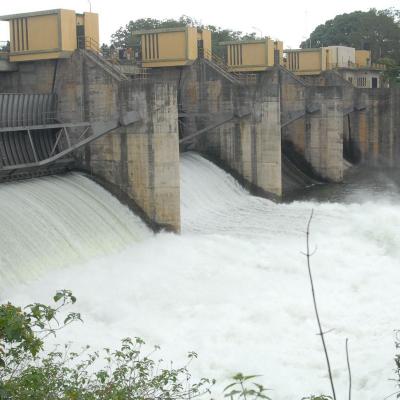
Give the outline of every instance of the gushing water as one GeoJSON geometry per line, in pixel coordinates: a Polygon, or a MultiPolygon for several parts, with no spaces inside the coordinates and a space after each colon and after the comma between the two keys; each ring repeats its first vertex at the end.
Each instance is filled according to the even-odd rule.
{"type": "Polygon", "coordinates": [[[117,251],[138,240],[151,235],[139,218],[120,205],[118,201],[98,185],[81,175],[72,174],[68,176],[42,178],[37,180],[3,184],[0,188],[0,234],[1,242],[0,265],[0,288],[5,287],[37,277],[50,268],[75,264],[102,255],[117,251]]]}
{"type": "MultiPolygon", "coordinates": [[[[22,235],[1,228],[2,252],[9,254],[7,264],[2,264],[3,277],[11,273],[3,268],[17,260],[22,272],[19,277],[12,272],[14,287],[3,291],[2,299],[24,304],[33,300],[48,302],[55,289],[71,288],[78,298],[77,307],[86,321],[61,332],[56,341],[74,341],[78,346],[89,342],[96,347],[116,346],[120,338],[127,336],[142,336],[149,343],[162,345],[164,359],[173,359],[177,364],[184,361],[186,350],[196,350],[201,358],[191,366],[195,376],[216,377],[220,383],[212,397],[222,399],[221,390],[228,377],[239,371],[248,374],[262,374],[260,381],[272,390],[269,395],[275,400],[294,400],[310,394],[328,393],[329,388],[322,350],[313,311],[305,260],[301,253],[305,246],[304,231],[311,209],[315,212],[312,228],[312,242],[317,250],[312,262],[319,305],[324,329],[330,332],[327,337],[339,398],[344,398],[347,390],[347,374],[344,347],[346,337],[350,342],[350,355],[353,372],[353,400],[375,400],[393,392],[393,359],[394,353],[393,330],[400,327],[398,283],[400,259],[400,200],[394,195],[388,201],[384,192],[370,203],[360,190],[356,201],[333,203],[309,201],[278,204],[251,196],[228,175],[196,154],[185,154],[181,164],[182,236],[165,233],[152,235],[122,206],[100,188],[78,175],[29,183],[28,189],[11,185],[5,191],[13,190],[26,203],[32,192],[51,205],[42,208],[42,220],[34,213],[35,223],[29,215],[33,210],[22,211],[18,218],[25,226],[22,244],[28,245],[23,256],[8,247],[21,240],[22,235]],[[24,285],[26,267],[44,239],[55,235],[46,232],[50,223],[69,238],[70,250],[53,249],[58,255],[53,262],[65,268],[51,268],[49,260],[45,276],[24,285]],[[60,208],[59,199],[71,196],[74,188],[80,193],[84,186],[86,205],[78,209],[78,204],[62,217],[55,211],[60,208]],[[85,215],[99,199],[101,193],[102,201],[95,215],[85,215]],[[51,188],[62,183],[58,195],[50,202],[51,188]],[[68,216],[74,211],[81,229],[77,229],[68,216]],[[116,245],[106,246],[109,228],[116,245]],[[66,255],[80,253],[81,259],[63,255],[64,250],[66,255]],[[45,194],[39,187],[46,186],[49,193],[45,194]]],[[[10,194],[6,203],[11,208],[16,199],[10,194]]]]}

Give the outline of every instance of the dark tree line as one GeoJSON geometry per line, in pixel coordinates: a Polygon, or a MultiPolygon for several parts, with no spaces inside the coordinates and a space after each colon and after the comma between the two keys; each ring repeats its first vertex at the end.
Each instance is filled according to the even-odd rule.
{"type": "MultiPolygon", "coordinates": [[[[319,26],[313,31],[308,39],[301,43],[301,48],[335,45],[343,45],[371,51],[372,62],[382,62],[387,65],[386,78],[392,81],[400,79],[400,10],[392,8],[384,10],[372,9],[366,12],[360,11],[339,15],[319,26]]],[[[117,48],[125,48],[135,44],[132,40],[132,33],[139,30],[193,26],[209,29],[212,33],[212,46],[213,53],[222,56],[222,49],[218,44],[223,41],[246,39],[256,39],[256,32],[245,33],[212,25],[204,25],[190,17],[183,15],[178,19],[168,19],[160,20],[151,18],[139,19],[132,21],[118,29],[111,37],[111,44],[117,48]]],[[[108,46],[103,44],[102,49],[106,50],[108,46]]]]}
{"type": "Polygon", "coordinates": [[[226,29],[212,25],[202,25],[199,21],[187,16],[183,15],[178,19],[167,19],[161,20],[150,18],[140,19],[130,22],[124,26],[119,28],[111,37],[111,44],[118,48],[123,48],[132,45],[132,34],[134,31],[150,29],[182,27],[189,26],[196,26],[210,30],[212,34],[213,53],[221,55],[221,50],[217,43],[224,41],[244,39],[256,39],[256,33],[245,34],[240,31],[235,31],[230,29],[226,29]]]}
{"type": "Polygon", "coordinates": [[[320,47],[332,45],[342,45],[357,48],[355,49],[371,50],[372,61],[376,62],[382,59],[387,58],[391,59],[395,64],[400,65],[400,10],[392,9],[380,10],[372,9],[366,12],[356,11],[347,14],[337,15],[334,19],[326,21],[325,23],[320,25],[313,31],[308,39],[301,43],[301,48],[314,47],[320,47]]]}

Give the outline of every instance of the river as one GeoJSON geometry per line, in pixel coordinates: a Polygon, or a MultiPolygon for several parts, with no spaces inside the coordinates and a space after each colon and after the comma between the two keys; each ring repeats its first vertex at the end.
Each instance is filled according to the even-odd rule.
{"type": "Polygon", "coordinates": [[[394,330],[399,328],[400,202],[398,179],[394,172],[356,169],[347,176],[344,185],[317,185],[279,204],[250,195],[231,176],[195,153],[185,153],[181,161],[182,234],[151,233],[142,222],[108,193],[85,177],[76,173],[60,177],[48,177],[26,182],[11,183],[0,187],[1,246],[0,277],[1,300],[24,304],[33,301],[49,302],[56,289],[71,289],[79,300],[73,308],[81,312],[85,323],[72,325],[60,333],[57,342],[72,341],[77,348],[89,342],[96,348],[117,346],[120,339],[127,336],[141,336],[147,343],[160,345],[163,358],[174,360],[176,365],[184,362],[187,351],[195,350],[200,356],[190,367],[195,377],[213,377],[219,380],[212,397],[222,399],[221,390],[229,377],[238,372],[262,375],[258,380],[272,390],[269,394],[273,400],[294,400],[310,394],[329,393],[329,384],[313,309],[304,251],[306,224],[312,209],[311,242],[316,251],[311,260],[323,327],[328,333],[326,337],[339,399],[347,394],[345,341],[348,337],[353,375],[353,399],[368,400],[383,398],[394,391],[394,330]]]}

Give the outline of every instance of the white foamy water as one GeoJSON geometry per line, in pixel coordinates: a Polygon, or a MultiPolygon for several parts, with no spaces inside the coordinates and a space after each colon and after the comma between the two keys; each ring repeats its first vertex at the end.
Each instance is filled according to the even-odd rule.
{"type": "Polygon", "coordinates": [[[77,174],[70,174],[66,176],[55,176],[0,185],[0,238],[1,242],[0,263],[0,289],[24,281],[41,276],[47,270],[78,263],[100,255],[104,255],[121,249],[135,241],[151,235],[149,231],[139,219],[102,188],[84,176],[77,174]]]}
{"type": "MultiPolygon", "coordinates": [[[[58,341],[73,341],[77,346],[89,342],[96,347],[117,346],[119,339],[126,336],[142,336],[148,343],[161,345],[164,359],[172,359],[178,364],[184,360],[186,351],[196,350],[200,358],[191,367],[195,376],[216,377],[220,383],[213,394],[213,398],[223,398],[220,391],[228,377],[239,371],[248,374],[262,374],[260,381],[272,390],[269,395],[275,400],[294,400],[310,394],[329,393],[329,387],[321,345],[314,316],[305,259],[300,253],[305,247],[304,231],[310,211],[314,208],[315,216],[312,225],[312,243],[318,247],[312,260],[315,282],[322,322],[325,330],[332,330],[327,338],[339,398],[345,398],[347,391],[347,375],[345,355],[345,339],[349,338],[353,378],[353,400],[379,400],[396,390],[393,381],[394,329],[399,328],[400,204],[384,200],[348,204],[299,202],[279,204],[251,196],[228,175],[196,154],[185,154],[181,162],[182,236],[163,233],[138,240],[134,239],[120,252],[94,258],[87,262],[73,262],[63,268],[55,268],[43,277],[26,285],[22,283],[3,293],[2,298],[23,304],[33,300],[47,302],[57,288],[72,289],[79,299],[75,308],[82,313],[85,323],[72,326],[60,333],[58,341]]],[[[126,215],[126,209],[114,202],[113,212],[126,215]]],[[[108,207],[102,210],[102,221],[110,211],[108,207]]],[[[93,195],[99,189],[94,186],[88,192],[93,195]]],[[[85,179],[75,175],[73,179],[85,179]]]]}

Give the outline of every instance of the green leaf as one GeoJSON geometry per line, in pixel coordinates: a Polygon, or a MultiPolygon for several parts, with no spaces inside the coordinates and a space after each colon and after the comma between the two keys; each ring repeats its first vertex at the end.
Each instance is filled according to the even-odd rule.
{"type": "Polygon", "coordinates": [[[236,382],[234,382],[230,384],[223,389],[223,391],[225,391],[230,388],[236,385],[238,385],[238,383],[236,382]]]}

